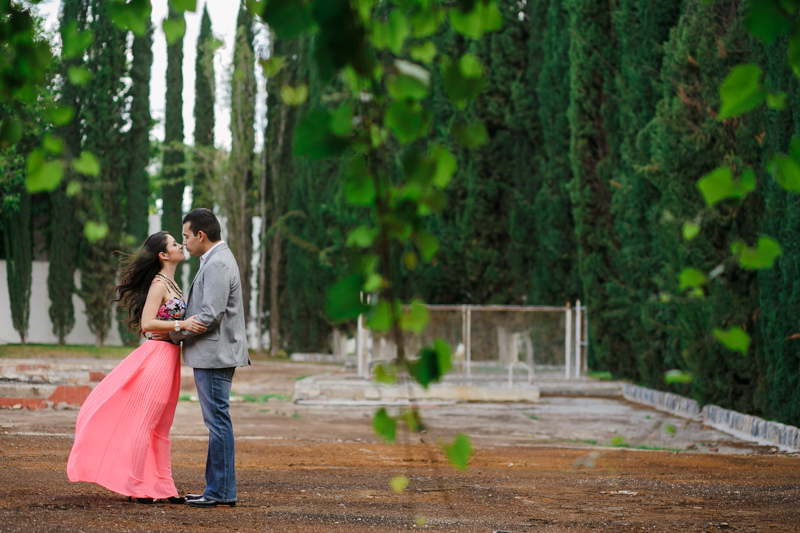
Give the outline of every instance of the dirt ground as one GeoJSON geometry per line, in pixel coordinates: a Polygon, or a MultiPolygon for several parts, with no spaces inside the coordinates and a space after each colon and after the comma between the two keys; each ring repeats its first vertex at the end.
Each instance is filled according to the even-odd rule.
{"type": "MultiPolygon", "coordinates": [[[[392,532],[422,530],[457,532],[530,531],[800,531],[800,456],[735,440],[708,428],[612,398],[544,398],[532,404],[429,404],[420,406],[429,429],[421,435],[400,435],[397,444],[381,444],[369,425],[376,406],[326,403],[294,404],[288,400],[297,377],[338,370],[324,365],[260,362],[236,373],[233,390],[248,400],[231,404],[237,443],[238,505],[234,508],[199,509],[164,503],[142,505],[93,484],[70,484],[65,472],[77,410],[0,410],[0,532],[91,531],[203,531],[392,532]],[[451,440],[459,430],[470,436],[476,451],[465,474],[449,466],[438,442],[451,440]],[[404,493],[396,494],[388,482],[398,474],[411,479],[404,493]]],[[[196,401],[180,401],[171,435],[173,475],[181,493],[202,491],[207,436],[196,401]]],[[[186,398],[193,394],[191,370],[184,369],[182,388],[186,398]]],[[[114,361],[93,361],[93,365],[114,365],[114,361]]]]}

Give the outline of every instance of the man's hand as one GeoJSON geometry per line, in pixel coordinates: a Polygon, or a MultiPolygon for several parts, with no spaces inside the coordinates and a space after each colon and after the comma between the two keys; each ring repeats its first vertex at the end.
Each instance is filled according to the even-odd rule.
{"type": "Polygon", "coordinates": [[[169,332],[152,332],[151,335],[151,339],[155,340],[166,341],[171,341],[170,337],[169,332]]]}

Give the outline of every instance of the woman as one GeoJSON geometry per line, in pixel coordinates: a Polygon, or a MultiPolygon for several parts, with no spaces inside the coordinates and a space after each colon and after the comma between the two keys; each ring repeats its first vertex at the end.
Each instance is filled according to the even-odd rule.
{"type": "MultiPolygon", "coordinates": [[[[120,494],[136,498],[141,503],[151,503],[156,499],[167,499],[172,503],[184,503],[184,498],[179,496],[171,474],[169,431],[173,421],[180,389],[180,346],[167,341],[147,340],[120,363],[94,388],[84,403],[77,418],[74,443],[67,466],[68,480],[93,482],[120,494]]],[[[184,257],[182,246],[165,231],[149,236],[135,257],[130,257],[117,285],[119,307],[128,311],[127,328],[140,334],[144,332],[165,332],[182,329],[202,333],[207,329],[193,317],[181,321],[185,306],[181,291],[175,281],[175,270],[184,257]]]]}

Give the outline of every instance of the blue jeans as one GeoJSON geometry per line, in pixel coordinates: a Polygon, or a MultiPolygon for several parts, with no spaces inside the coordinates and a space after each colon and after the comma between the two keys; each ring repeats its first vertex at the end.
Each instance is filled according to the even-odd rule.
{"type": "Polygon", "coordinates": [[[237,500],[234,461],[235,454],[233,429],[229,412],[229,404],[232,380],[235,367],[215,369],[194,368],[194,377],[204,421],[209,431],[209,439],[205,474],[206,486],[203,495],[206,499],[222,502],[232,502],[237,500]]]}

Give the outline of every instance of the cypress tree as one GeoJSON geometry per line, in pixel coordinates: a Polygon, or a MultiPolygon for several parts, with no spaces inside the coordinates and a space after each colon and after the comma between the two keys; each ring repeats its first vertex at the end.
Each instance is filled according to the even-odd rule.
{"type": "Polygon", "coordinates": [[[110,304],[117,267],[113,252],[120,248],[123,225],[122,209],[124,189],[123,180],[127,171],[128,157],[121,130],[124,124],[125,92],[124,77],[127,73],[126,57],[127,41],[126,34],[115,27],[108,13],[108,4],[103,0],[92,0],[89,5],[93,15],[90,26],[95,36],[88,50],[86,65],[93,76],[86,87],[85,105],[81,108],[85,139],[84,148],[96,157],[100,165],[100,174],[93,178],[85,177],[91,184],[92,193],[86,195],[81,216],[87,221],[95,221],[108,227],[108,236],[93,243],[84,240],[81,255],[81,289],[79,293],[85,304],[89,328],[95,334],[97,346],[103,346],[110,327],[110,304]]]}
{"type": "Polygon", "coordinates": [[[613,74],[616,68],[615,49],[615,36],[608,7],[591,0],[569,0],[564,6],[570,14],[569,32],[571,36],[569,54],[570,97],[569,116],[571,134],[569,151],[573,176],[569,186],[578,249],[579,267],[583,293],[589,308],[589,333],[592,343],[589,356],[603,367],[619,375],[635,363],[624,335],[627,326],[614,320],[612,307],[606,284],[611,278],[619,278],[619,272],[615,270],[613,254],[619,245],[613,231],[611,207],[611,171],[615,166],[615,152],[618,146],[615,138],[616,128],[613,105],[610,96],[613,92],[613,74]]]}
{"type": "Polygon", "coordinates": [[[228,178],[230,191],[223,209],[227,218],[228,240],[232,251],[236,257],[240,269],[245,315],[249,318],[251,283],[252,231],[252,215],[254,207],[254,183],[253,160],[255,141],[255,107],[256,89],[254,68],[255,62],[253,44],[254,37],[252,17],[242,1],[237,19],[237,27],[236,40],[233,57],[233,69],[231,81],[231,135],[232,139],[229,174],[228,178]]]}
{"type": "MultiPolygon", "coordinates": [[[[141,36],[134,36],[132,47],[133,57],[130,74],[132,84],[130,91],[131,101],[130,112],[131,128],[128,133],[130,152],[129,170],[126,181],[126,219],[125,226],[126,232],[132,239],[134,246],[141,245],[148,236],[148,223],[149,175],[146,170],[150,159],[150,133],[153,123],[150,111],[150,82],[153,59],[152,44],[153,30],[148,20],[148,32],[141,36]]],[[[175,235],[176,240],[180,237],[175,235]]]]}
{"type": "MultiPolygon", "coordinates": [[[[797,317],[800,312],[800,300],[796,297],[800,292],[800,241],[797,230],[800,219],[800,198],[779,186],[772,177],[767,175],[761,179],[759,189],[764,199],[763,233],[777,239],[783,252],[773,268],[759,271],[759,306],[761,317],[758,323],[764,361],[764,382],[761,388],[760,410],[769,418],[796,426],[800,425],[800,358],[797,317]]],[[[788,105],[785,110],[765,112],[763,118],[763,168],[767,166],[769,154],[776,152],[787,153],[792,136],[800,135],[800,112],[788,105]]],[[[765,67],[766,85],[775,91],[784,91],[788,96],[788,101],[795,102],[800,94],[800,84],[786,63],[788,45],[785,38],[763,48],[757,63],[765,67]]]]}
{"type": "MultiPolygon", "coordinates": [[[[195,98],[194,115],[195,121],[194,144],[202,157],[210,158],[214,145],[214,128],[215,120],[214,116],[215,94],[213,51],[211,44],[213,38],[211,22],[206,2],[204,7],[198,39],[195,69],[195,98]]],[[[193,174],[192,201],[192,209],[203,207],[213,209],[214,203],[209,176],[212,171],[209,160],[203,160],[193,174]]],[[[199,268],[199,258],[190,258],[190,283],[199,268]]]]}
{"type": "MultiPolygon", "coordinates": [[[[66,195],[67,184],[77,177],[71,168],[66,168],[61,184],[50,196],[52,207],[50,215],[50,231],[48,277],[48,293],[50,301],[49,314],[58,343],[63,346],[66,337],[75,326],[75,314],[72,296],[75,291],[74,278],[78,260],[78,239],[81,229],[77,221],[77,205],[75,199],[66,195]]],[[[86,3],[82,0],[65,0],[62,4],[60,16],[61,26],[74,20],[79,31],[84,30],[86,25],[86,3]]],[[[64,143],[65,154],[69,157],[78,157],[81,150],[81,121],[74,120],[59,131],[64,143]]],[[[61,90],[61,98],[64,103],[73,107],[77,116],[82,116],[82,89],[70,83],[65,83],[61,90]]],[[[67,68],[82,63],[82,58],[62,61],[61,74],[66,79],[67,68]]]]}
{"type": "Polygon", "coordinates": [[[660,291],[678,296],[660,305],[654,321],[663,326],[665,368],[683,367],[695,376],[689,391],[701,404],[712,403],[744,412],[754,412],[757,408],[756,394],[762,379],[757,326],[758,292],[757,274],[740,268],[730,257],[731,243],[741,238],[751,245],[755,242],[762,210],[761,199],[751,194],[742,201],[723,201],[704,213],[701,233],[688,243],[681,238],[680,223],[704,212],[705,205],[696,187],[697,180],[720,165],[727,165],[740,175],[747,166],[757,167],[761,156],[758,138],[761,127],[751,115],[719,123],[709,111],[719,108],[718,88],[733,65],[749,59],[748,54],[730,54],[727,50],[748,50],[750,40],[742,29],[738,3],[728,2],[707,5],[700,0],[688,0],[664,48],[663,75],[663,96],[657,107],[656,115],[644,136],[651,158],[645,175],[659,195],[660,231],[652,232],[650,249],[661,267],[656,277],[660,291]],[[678,281],[680,272],[688,266],[709,273],[720,266],[721,274],[708,286],[705,298],[687,298],[681,295],[678,281]],[[713,328],[727,329],[735,326],[751,333],[754,343],[746,355],[732,352],[714,339],[711,333],[713,328]]]}
{"type": "MultiPolygon", "coordinates": [[[[31,196],[25,191],[24,180],[25,157],[20,155],[19,149],[23,148],[21,141],[14,146],[6,150],[0,168],[4,173],[4,182],[0,190],[5,198],[1,206],[3,235],[6,257],[7,281],[13,327],[20,336],[21,344],[25,344],[29,326],[31,285],[32,281],[32,251],[33,247],[31,225],[31,196]]],[[[32,143],[28,143],[28,150],[32,150],[32,143]]]]}
{"type": "Polygon", "coordinates": [[[626,337],[635,361],[626,361],[618,367],[619,375],[642,382],[651,387],[662,388],[666,361],[664,350],[666,339],[663,331],[653,326],[659,305],[655,295],[658,291],[655,281],[660,257],[650,250],[652,235],[662,231],[659,226],[658,191],[647,180],[641,169],[648,166],[647,135],[640,139],[640,134],[654,117],[657,104],[662,96],[662,81],[658,74],[662,69],[663,46],[680,13],[679,6],[674,0],[663,0],[644,3],[633,0],[622,0],[613,12],[615,27],[625,29],[619,33],[619,70],[614,79],[619,119],[619,156],[612,182],[612,212],[614,220],[614,231],[619,243],[614,265],[619,275],[610,280],[607,286],[611,305],[615,310],[616,320],[626,325],[626,337]]]}
{"type": "MultiPolygon", "coordinates": [[[[162,230],[167,231],[177,239],[182,235],[182,204],[185,185],[184,156],[183,144],[184,140],[184,127],[182,110],[183,106],[183,76],[182,72],[183,56],[183,37],[167,47],[167,71],[166,94],[165,131],[161,194],[163,211],[162,220],[162,230]]],[[[184,17],[170,8],[169,17],[174,19],[184,17]]]]}
{"type": "MultiPolygon", "coordinates": [[[[150,111],[150,81],[153,58],[152,47],[152,27],[148,18],[148,30],[144,36],[134,36],[132,46],[133,59],[130,70],[131,83],[130,92],[131,99],[130,110],[131,127],[127,135],[129,149],[128,171],[125,177],[125,233],[122,244],[125,251],[132,252],[146,240],[149,230],[149,223],[148,219],[150,186],[147,168],[150,158],[150,133],[153,123],[150,111]]],[[[134,346],[138,344],[140,338],[128,329],[124,321],[127,314],[120,310],[117,315],[118,330],[124,344],[134,346]]],[[[176,240],[181,238],[175,234],[176,240]]]]}
{"type": "Polygon", "coordinates": [[[569,71],[569,16],[561,0],[540,1],[531,4],[531,40],[542,43],[530,43],[529,54],[533,57],[542,56],[538,61],[529,60],[527,86],[536,91],[538,103],[537,116],[541,133],[541,156],[532,163],[539,166],[541,185],[532,203],[538,243],[531,265],[531,282],[527,293],[529,304],[561,305],[581,297],[577,263],[577,245],[568,188],[572,175],[569,156],[570,130],[567,112],[570,100],[570,79],[563,74],[569,71]]]}

